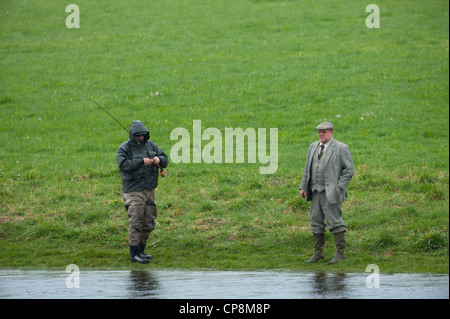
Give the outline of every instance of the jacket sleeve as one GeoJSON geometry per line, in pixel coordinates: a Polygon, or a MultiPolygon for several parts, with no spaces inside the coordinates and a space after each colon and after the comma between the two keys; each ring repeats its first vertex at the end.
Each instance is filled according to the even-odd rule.
{"type": "Polygon", "coordinates": [[[350,152],[349,147],[345,144],[342,150],[341,160],[341,164],[343,168],[343,169],[340,176],[338,181],[338,185],[341,189],[345,189],[354,175],[354,166],[352,158],[350,152]]]}
{"type": "Polygon", "coordinates": [[[165,168],[168,166],[169,161],[167,155],[155,144],[154,143],[155,148],[156,156],[158,156],[160,160],[160,167],[165,168]]]}
{"type": "Polygon", "coordinates": [[[117,154],[117,163],[121,171],[127,173],[133,171],[137,169],[142,165],[143,165],[143,158],[137,158],[133,159],[131,155],[127,152],[125,147],[123,146],[122,146],[118,149],[117,154]]]}
{"type": "Polygon", "coordinates": [[[310,158],[312,150],[313,149],[312,144],[311,144],[308,150],[308,151],[305,162],[305,167],[301,183],[299,187],[300,190],[307,190],[307,184],[309,176],[308,165],[309,167],[308,162],[310,158]]]}

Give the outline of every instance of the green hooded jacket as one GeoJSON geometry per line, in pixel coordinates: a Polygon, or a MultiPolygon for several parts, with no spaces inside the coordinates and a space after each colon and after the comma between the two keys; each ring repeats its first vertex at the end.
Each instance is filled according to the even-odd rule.
{"type": "Polygon", "coordinates": [[[149,140],[149,132],[141,121],[133,121],[130,126],[129,131],[129,135],[130,139],[121,145],[117,151],[117,163],[122,174],[122,189],[123,193],[127,193],[146,189],[151,190],[156,188],[158,183],[158,166],[154,164],[148,166],[144,165],[144,158],[152,158],[156,156],[160,159],[160,166],[163,168],[167,167],[169,161],[166,155],[156,144],[149,140]],[[145,134],[145,139],[141,142],[134,138],[134,134],[145,134]]]}

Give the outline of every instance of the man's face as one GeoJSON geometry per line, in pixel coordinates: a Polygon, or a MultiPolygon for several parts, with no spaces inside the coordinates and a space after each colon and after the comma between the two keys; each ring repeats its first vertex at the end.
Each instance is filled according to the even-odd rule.
{"type": "Polygon", "coordinates": [[[324,144],[328,143],[332,138],[333,136],[333,130],[318,130],[318,134],[320,141],[324,144]]]}
{"type": "Polygon", "coordinates": [[[134,136],[137,140],[141,142],[144,141],[145,135],[134,135],[134,136]]]}

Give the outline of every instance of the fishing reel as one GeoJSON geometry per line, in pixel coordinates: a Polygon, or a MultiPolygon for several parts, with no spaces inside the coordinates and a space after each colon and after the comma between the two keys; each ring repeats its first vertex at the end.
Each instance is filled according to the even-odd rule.
{"type": "MultiPolygon", "coordinates": [[[[160,174],[162,178],[165,178],[166,177],[166,173],[164,169],[158,164],[156,164],[160,170],[160,174]]],[[[146,151],[147,154],[150,158],[154,159],[156,154],[153,152],[149,152],[147,149],[146,151]]]]}

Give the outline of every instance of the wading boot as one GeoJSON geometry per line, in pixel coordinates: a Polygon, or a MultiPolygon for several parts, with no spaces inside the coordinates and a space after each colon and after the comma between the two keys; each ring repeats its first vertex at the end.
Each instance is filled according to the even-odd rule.
{"type": "Polygon", "coordinates": [[[147,254],[144,252],[145,248],[145,244],[144,244],[139,246],[139,255],[141,258],[149,260],[153,258],[152,255],[147,254]]]}
{"type": "Polygon", "coordinates": [[[327,263],[329,264],[334,264],[339,262],[344,259],[345,259],[344,250],[346,245],[345,242],[345,232],[342,232],[334,234],[335,239],[336,251],[336,255],[332,260],[327,263]]]}
{"type": "Polygon", "coordinates": [[[130,261],[134,263],[146,264],[149,263],[149,259],[144,258],[139,255],[140,254],[140,250],[139,246],[130,246],[130,257],[131,255],[130,261]]]}
{"type": "Polygon", "coordinates": [[[308,260],[304,262],[308,263],[312,263],[324,258],[323,254],[323,250],[325,245],[325,234],[317,234],[313,233],[314,247],[315,250],[314,255],[308,260]]]}

